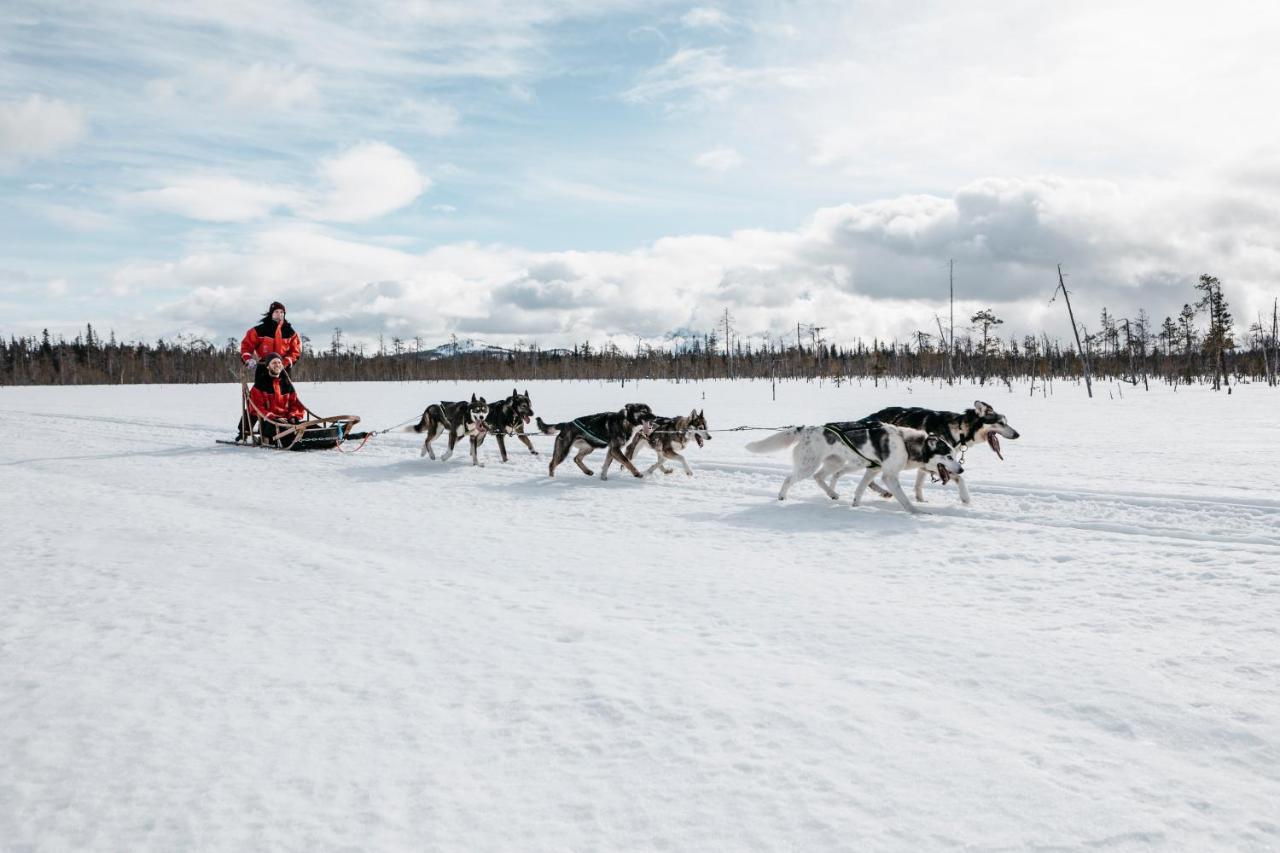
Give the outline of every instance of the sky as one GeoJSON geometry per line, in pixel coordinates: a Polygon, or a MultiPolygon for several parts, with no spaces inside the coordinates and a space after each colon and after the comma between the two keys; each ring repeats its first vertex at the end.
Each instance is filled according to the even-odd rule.
{"type": "Polygon", "coordinates": [[[323,348],[336,327],[351,341],[470,338],[498,344],[557,346],[586,340],[659,345],[673,336],[711,330],[728,310],[742,339],[790,338],[797,323],[822,325],[831,342],[909,337],[946,320],[949,265],[954,260],[957,322],[986,307],[1005,320],[1002,333],[1070,335],[1061,301],[1050,303],[1062,263],[1078,317],[1093,331],[1101,308],[1129,317],[1144,307],[1157,322],[1194,299],[1199,274],[1218,275],[1242,331],[1280,297],[1280,5],[1249,2],[808,2],[678,3],[661,0],[401,0],[347,4],[297,2],[7,2],[0,9],[0,335],[113,330],[120,339],[239,337],[275,299],[285,303],[294,326],[323,348]]]}

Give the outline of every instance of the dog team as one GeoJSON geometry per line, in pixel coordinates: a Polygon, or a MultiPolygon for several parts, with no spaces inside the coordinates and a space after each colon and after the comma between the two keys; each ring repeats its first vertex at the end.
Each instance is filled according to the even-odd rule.
{"type": "MultiPolygon", "coordinates": [[[[810,476],[832,500],[839,499],[835,487],[841,476],[852,470],[863,470],[851,504],[858,506],[866,488],[896,499],[909,513],[919,511],[902,489],[899,479],[902,472],[916,470],[915,501],[924,502],[923,487],[927,475],[936,475],[944,485],[954,478],[962,503],[971,502],[958,454],[975,445],[985,443],[1003,460],[999,438],[1018,439],[1019,433],[991,405],[978,401],[963,413],[891,406],[859,420],[788,428],[745,446],[750,452],[769,453],[792,447],[792,471],[784,481],[777,498],[784,501],[793,483],[810,476]]],[[[426,434],[421,455],[437,458],[431,443],[443,434],[449,446],[439,459],[448,461],[460,440],[469,439],[472,465],[482,466],[478,450],[490,433],[495,436],[502,462],[508,462],[505,440],[514,436],[534,455],[539,455],[524,429],[534,420],[539,434],[556,436],[547,472],[554,477],[556,469],[573,453],[573,463],[587,476],[595,475],[583,460],[598,449],[606,452],[599,474],[604,481],[614,461],[638,478],[660,470],[671,473],[666,461],[678,461],[688,477],[694,473],[682,452],[693,442],[702,447],[711,437],[704,411],[695,410],[678,417],[658,417],[647,404],[631,403],[616,411],[596,413],[553,424],[535,418],[529,394],[513,389],[511,396],[492,404],[473,394],[469,401],[432,403],[418,422],[404,430],[426,434]],[[658,460],[642,473],[632,461],[642,443],[654,451],[658,460]]]]}

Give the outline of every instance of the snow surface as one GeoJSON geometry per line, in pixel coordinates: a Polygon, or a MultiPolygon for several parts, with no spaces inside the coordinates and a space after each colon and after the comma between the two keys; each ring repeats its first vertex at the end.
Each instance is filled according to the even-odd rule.
{"type": "MultiPolygon", "coordinates": [[[[379,435],[358,453],[279,453],[214,445],[236,422],[236,386],[0,388],[9,439],[0,450],[0,586],[0,846],[14,850],[276,849],[549,850],[1008,850],[1077,849],[1274,850],[1280,847],[1280,507],[1275,430],[1280,398],[1268,388],[1103,390],[1092,402],[1074,384],[1047,398],[1023,388],[780,384],[773,403],[768,382],[684,384],[527,383],[537,412],[552,421],[646,400],[664,414],[705,406],[712,428],[849,420],[893,403],[962,408],[978,396],[1002,410],[1024,437],[1004,443],[1006,462],[979,447],[966,458],[974,505],[960,506],[953,487],[928,486],[930,516],[910,517],[892,500],[852,509],[802,482],[785,504],[774,499],[790,457],[749,455],[742,446],[763,433],[718,433],[706,449],[689,451],[696,476],[586,478],[567,463],[554,478],[514,441],[508,466],[486,442],[483,469],[419,459],[416,435],[379,435]]],[[[360,413],[370,427],[388,427],[441,398],[509,393],[510,384],[361,383],[300,386],[313,410],[360,413]]]]}

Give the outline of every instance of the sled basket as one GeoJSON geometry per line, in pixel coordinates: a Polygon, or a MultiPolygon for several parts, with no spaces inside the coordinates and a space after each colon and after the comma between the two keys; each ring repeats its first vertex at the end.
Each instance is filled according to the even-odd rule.
{"type": "Polygon", "coordinates": [[[221,441],[217,443],[274,449],[304,451],[336,448],[345,441],[364,439],[369,433],[354,431],[361,418],[353,415],[320,416],[306,407],[307,419],[297,424],[276,420],[258,409],[249,397],[246,374],[240,373],[241,407],[240,434],[236,441],[221,441]],[[264,435],[263,424],[270,424],[272,429],[264,435]]]}

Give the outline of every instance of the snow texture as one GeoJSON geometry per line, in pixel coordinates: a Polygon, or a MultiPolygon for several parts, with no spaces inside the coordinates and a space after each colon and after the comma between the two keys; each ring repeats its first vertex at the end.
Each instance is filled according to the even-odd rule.
{"type": "MultiPolygon", "coordinates": [[[[765,433],[722,433],[689,455],[696,476],[585,478],[568,462],[549,480],[545,461],[511,442],[511,463],[500,465],[491,439],[474,469],[463,450],[447,464],[419,458],[416,435],[380,434],[359,452],[281,453],[221,446],[237,419],[234,385],[0,389],[8,439],[0,450],[0,847],[11,850],[906,850],[1280,850],[1280,504],[1273,390],[1105,389],[1091,402],[1075,384],[1030,397],[1026,388],[780,384],[774,403],[768,382],[684,384],[527,383],[536,412],[551,422],[644,400],[665,415],[705,407],[712,428],[854,419],[892,403],[958,409],[984,398],[1007,416],[1023,438],[966,454],[973,505],[960,506],[954,487],[926,486],[928,516],[910,517],[895,501],[831,502],[809,481],[776,500],[790,457],[750,455],[742,446],[765,433]]],[[[441,398],[510,393],[506,384],[365,383],[299,386],[313,410],[360,413],[370,427],[388,427],[441,398]]]]}

